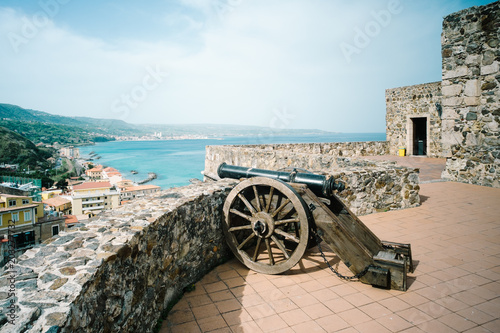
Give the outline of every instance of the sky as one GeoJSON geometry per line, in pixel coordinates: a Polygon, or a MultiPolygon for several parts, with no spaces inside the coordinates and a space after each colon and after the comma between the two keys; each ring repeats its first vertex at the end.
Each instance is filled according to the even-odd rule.
{"type": "Polygon", "coordinates": [[[61,115],[120,119],[130,123],[183,124],[195,123],[249,125],[288,129],[317,129],[334,132],[385,132],[385,89],[441,80],[441,29],[443,16],[473,6],[488,4],[493,1],[447,0],[361,0],[351,1],[329,0],[156,0],[144,1],[122,0],[0,0],[0,102],[61,115]]]}

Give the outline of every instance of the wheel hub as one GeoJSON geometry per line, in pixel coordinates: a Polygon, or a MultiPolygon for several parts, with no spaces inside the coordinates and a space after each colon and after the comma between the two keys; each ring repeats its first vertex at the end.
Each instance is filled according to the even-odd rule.
{"type": "Polygon", "coordinates": [[[263,238],[270,238],[274,231],[274,219],[268,213],[262,212],[258,212],[252,219],[252,229],[256,236],[263,238]]]}

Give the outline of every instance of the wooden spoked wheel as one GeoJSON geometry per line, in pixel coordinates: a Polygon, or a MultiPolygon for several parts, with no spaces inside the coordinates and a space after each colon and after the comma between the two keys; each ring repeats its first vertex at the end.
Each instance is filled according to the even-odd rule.
{"type": "Polygon", "coordinates": [[[236,257],[249,268],[257,272],[268,274],[280,274],[294,267],[302,257],[306,249],[309,237],[309,211],[301,196],[289,185],[281,181],[263,177],[255,177],[243,181],[233,188],[226,200],[223,208],[225,217],[223,225],[226,239],[229,246],[236,257]]]}

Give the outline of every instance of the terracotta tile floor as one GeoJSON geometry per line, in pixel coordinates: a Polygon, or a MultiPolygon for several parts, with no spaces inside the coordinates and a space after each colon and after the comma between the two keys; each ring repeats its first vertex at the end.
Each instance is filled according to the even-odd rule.
{"type": "MultiPolygon", "coordinates": [[[[173,309],[164,323],[161,332],[401,332],[500,332],[500,216],[498,208],[500,201],[500,189],[448,182],[421,184],[421,206],[410,209],[368,215],[361,218],[380,239],[411,244],[416,270],[409,278],[409,290],[405,292],[379,289],[357,282],[346,282],[333,275],[326,267],[316,248],[308,251],[296,267],[282,275],[274,276],[255,273],[234,259],[216,268],[197,283],[194,291],[186,294],[173,309]]],[[[336,256],[328,251],[327,256],[331,263],[338,263],[336,256]]],[[[338,266],[341,272],[348,273],[347,269],[341,262],[338,266]]]]}
{"type": "Polygon", "coordinates": [[[420,181],[424,183],[432,181],[440,180],[442,171],[445,169],[446,162],[446,158],[428,158],[424,156],[404,156],[404,157],[389,155],[384,155],[382,156],[376,156],[360,157],[360,159],[368,159],[375,160],[392,161],[402,166],[416,168],[420,169],[420,181]]]}

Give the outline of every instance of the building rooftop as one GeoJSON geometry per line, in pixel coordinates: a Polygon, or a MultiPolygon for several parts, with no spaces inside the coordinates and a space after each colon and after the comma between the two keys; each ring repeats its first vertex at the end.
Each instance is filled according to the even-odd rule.
{"type": "Polygon", "coordinates": [[[58,196],[56,196],[50,199],[42,200],[43,203],[48,205],[51,206],[60,206],[66,204],[71,203],[71,201],[65,198],[58,196]]]}
{"type": "Polygon", "coordinates": [[[121,191],[123,192],[140,191],[144,190],[155,189],[160,189],[160,186],[154,185],[139,185],[137,186],[133,186],[125,187],[125,189],[121,191]]]}
{"type": "MultiPolygon", "coordinates": [[[[170,312],[160,332],[380,332],[498,332],[500,307],[500,223],[497,206],[500,201],[500,189],[430,179],[427,183],[421,184],[421,206],[414,208],[367,215],[359,217],[380,239],[411,244],[415,269],[408,277],[409,288],[406,292],[381,289],[355,281],[349,282],[339,279],[327,268],[316,247],[308,251],[296,267],[281,275],[266,275],[253,272],[235,259],[217,267],[196,284],[194,291],[186,293],[170,312]]],[[[345,274],[350,273],[334,253],[326,251],[327,260],[345,274]]],[[[441,169],[434,159],[419,158],[415,163],[428,164],[421,172],[441,169]]],[[[423,173],[420,178],[433,178],[423,173]]]]}
{"type": "Polygon", "coordinates": [[[111,186],[110,182],[106,181],[102,182],[86,182],[78,185],[74,185],[73,188],[73,190],[77,190],[96,189],[111,188],[111,186]]]}

